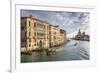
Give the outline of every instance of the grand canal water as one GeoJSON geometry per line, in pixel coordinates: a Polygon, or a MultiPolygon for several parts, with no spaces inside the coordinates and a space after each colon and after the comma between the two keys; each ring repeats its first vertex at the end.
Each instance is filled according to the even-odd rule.
{"type": "Polygon", "coordinates": [[[89,49],[90,51],[89,47],[90,49],[89,42],[87,41],[80,41],[73,40],[69,41],[68,43],[65,43],[67,44],[61,47],[57,48],[57,50],[54,54],[48,55],[45,54],[45,52],[33,52],[32,55],[26,55],[22,54],[21,57],[21,61],[22,63],[29,62],[40,62],[55,61],[65,61],[80,60],[89,60],[89,49]]]}

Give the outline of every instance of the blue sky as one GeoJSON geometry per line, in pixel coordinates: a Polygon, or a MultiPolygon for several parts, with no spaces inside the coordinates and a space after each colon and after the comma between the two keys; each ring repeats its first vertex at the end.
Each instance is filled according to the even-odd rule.
{"type": "Polygon", "coordinates": [[[32,10],[21,10],[21,16],[27,16],[32,15],[32,16],[41,20],[45,20],[43,21],[47,20],[50,24],[55,25],[57,25],[61,28],[65,30],[66,30],[66,32],[69,37],[73,36],[77,33],[80,28],[81,31],[85,31],[88,35],[89,33],[89,28],[90,30],[89,23],[89,15],[91,14],[84,12],[66,12],[62,11],[64,12],[58,11],[46,11],[32,10]]]}

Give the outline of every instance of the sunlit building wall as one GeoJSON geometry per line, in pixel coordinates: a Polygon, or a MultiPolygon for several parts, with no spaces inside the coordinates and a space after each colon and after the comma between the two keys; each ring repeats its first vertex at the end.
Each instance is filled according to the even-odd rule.
{"type": "Polygon", "coordinates": [[[25,51],[25,50],[27,51],[39,49],[43,48],[41,49],[52,47],[57,46],[65,42],[66,38],[65,40],[66,36],[66,32],[63,30],[61,34],[61,29],[57,26],[51,25],[46,21],[40,20],[34,17],[30,16],[28,17],[21,17],[21,51],[25,51]]]}

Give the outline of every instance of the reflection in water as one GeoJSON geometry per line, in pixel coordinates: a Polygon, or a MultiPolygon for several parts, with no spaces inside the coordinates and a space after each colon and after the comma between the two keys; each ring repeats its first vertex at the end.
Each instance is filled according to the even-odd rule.
{"type": "Polygon", "coordinates": [[[33,52],[32,55],[23,55],[22,53],[21,57],[21,61],[22,63],[25,62],[36,62],[51,61],[66,61],[70,60],[68,61],[75,60],[89,60],[89,42],[87,41],[78,41],[72,40],[65,45],[56,49],[58,50],[54,53],[50,55],[46,55],[46,52],[33,52]]]}

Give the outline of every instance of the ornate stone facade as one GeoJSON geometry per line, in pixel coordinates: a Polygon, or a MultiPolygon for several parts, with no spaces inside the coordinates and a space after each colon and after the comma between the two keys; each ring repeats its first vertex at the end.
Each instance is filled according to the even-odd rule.
{"type": "Polygon", "coordinates": [[[43,21],[31,16],[28,17],[21,17],[21,51],[30,50],[34,50],[43,48],[47,48],[59,45],[61,44],[61,37],[63,39],[62,42],[64,43],[66,39],[63,38],[66,38],[66,33],[63,29],[64,33],[59,32],[62,30],[57,26],[54,26],[49,24],[47,21],[43,21]]]}

